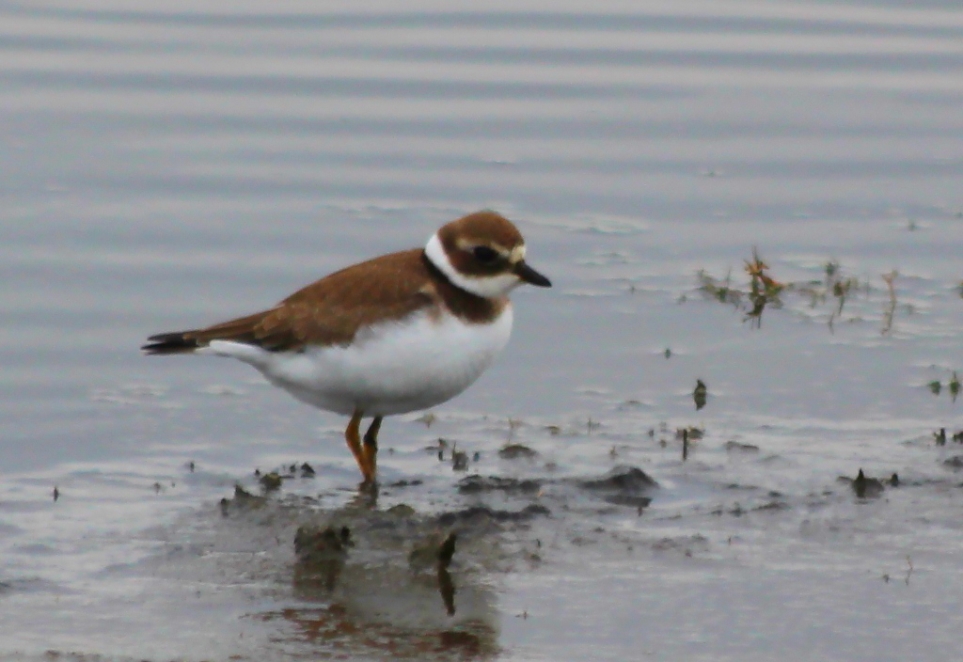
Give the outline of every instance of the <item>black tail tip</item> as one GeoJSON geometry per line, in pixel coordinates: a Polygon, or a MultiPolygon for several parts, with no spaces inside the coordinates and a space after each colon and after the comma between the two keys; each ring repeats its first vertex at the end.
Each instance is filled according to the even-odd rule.
{"type": "Polygon", "coordinates": [[[199,347],[196,340],[188,337],[182,332],[175,333],[166,333],[149,336],[147,344],[141,346],[141,350],[148,355],[160,355],[186,353],[192,352],[199,347]]]}

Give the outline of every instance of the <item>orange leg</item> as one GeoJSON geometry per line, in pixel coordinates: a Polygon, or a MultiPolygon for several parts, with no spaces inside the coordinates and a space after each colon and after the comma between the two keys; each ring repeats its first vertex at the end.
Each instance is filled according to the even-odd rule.
{"type": "Polygon", "coordinates": [[[363,452],[373,480],[376,474],[377,468],[377,455],[378,447],[377,438],[382,421],[382,416],[375,416],[363,438],[364,445],[363,452]]]}
{"type": "Polygon", "coordinates": [[[345,431],[345,437],[347,444],[353,455],[360,469],[366,483],[374,481],[374,470],[369,465],[365,451],[362,447],[359,432],[360,423],[363,415],[362,411],[355,411],[345,431]]]}

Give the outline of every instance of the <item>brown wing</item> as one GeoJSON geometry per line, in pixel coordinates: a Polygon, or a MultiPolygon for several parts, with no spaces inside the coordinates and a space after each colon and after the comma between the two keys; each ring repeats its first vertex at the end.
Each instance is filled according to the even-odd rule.
{"type": "Polygon", "coordinates": [[[230,340],[257,345],[271,351],[296,350],[309,344],[330,345],[344,345],[351,342],[360,328],[383,319],[398,319],[416,310],[433,306],[437,300],[437,295],[420,249],[383,256],[336,272],[294,293],[272,309],[202,329],[154,335],[142,349],[149,354],[166,354],[190,352],[215,340],[230,340]]]}

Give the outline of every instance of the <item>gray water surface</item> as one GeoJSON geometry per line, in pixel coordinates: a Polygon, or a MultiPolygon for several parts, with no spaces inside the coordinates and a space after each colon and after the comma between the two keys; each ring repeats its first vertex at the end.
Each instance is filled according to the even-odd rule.
{"type": "Polygon", "coordinates": [[[960,410],[948,384],[963,371],[963,113],[963,11],[953,2],[792,2],[498,3],[460,8],[444,3],[108,2],[0,2],[0,541],[0,658],[199,660],[317,658],[770,660],[790,652],[797,660],[943,660],[957,657],[962,544],[960,410]],[[327,272],[376,254],[421,245],[441,223],[486,206],[514,218],[527,238],[530,262],[553,279],[553,290],[518,290],[513,341],[494,367],[465,394],[431,412],[386,420],[380,468],[386,487],[374,505],[356,492],[357,471],[342,439],[344,420],[296,403],[243,365],[207,358],[144,358],[137,348],[148,334],[216,322],[266,307],[327,272]],[[296,527],[318,521],[350,524],[357,542],[333,592],[306,590],[292,544],[296,527]],[[755,329],[747,311],[703,296],[698,271],[746,291],[753,247],[786,289],[755,329]],[[407,565],[410,549],[453,526],[464,534],[453,565],[455,614],[447,613],[432,574],[407,565]],[[648,507],[616,503],[578,485],[620,466],[637,466],[660,483],[648,507]],[[287,481],[264,505],[221,514],[237,482],[257,493],[254,473],[308,461],[318,476],[287,481]],[[550,513],[519,520],[450,523],[447,517],[474,507],[516,513],[534,505],[550,513]],[[458,486],[469,475],[539,483],[535,491],[467,493],[458,486]],[[829,327],[836,300],[825,276],[830,261],[858,282],[829,327]],[[848,482],[859,470],[885,481],[897,472],[901,486],[859,499],[848,482]],[[440,437],[477,456],[462,473],[436,454],[440,437]],[[676,428],[705,429],[683,463],[676,428]],[[511,442],[538,452],[533,460],[502,460],[497,452],[511,442]],[[708,405],[696,412],[691,394],[698,378],[709,386],[708,405]],[[378,519],[401,503],[415,511],[389,525],[378,519]],[[941,427],[951,439],[941,447],[932,434],[941,427]],[[882,276],[896,271],[892,298],[882,276]]]}

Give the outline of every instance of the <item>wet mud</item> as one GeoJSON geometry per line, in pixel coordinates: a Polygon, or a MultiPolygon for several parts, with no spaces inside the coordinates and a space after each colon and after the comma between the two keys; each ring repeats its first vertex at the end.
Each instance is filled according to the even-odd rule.
{"type": "Polygon", "coordinates": [[[325,507],[325,498],[285,493],[284,482],[304,480],[291,470],[284,481],[264,483],[265,477],[282,475],[275,470],[253,477],[260,494],[240,485],[219,503],[220,529],[230,528],[234,537],[275,541],[274,550],[259,561],[257,568],[236,568],[238,574],[272,576],[276,589],[302,605],[248,615],[269,624],[284,624],[282,643],[324,658],[346,655],[377,659],[494,659],[500,653],[498,587],[512,576],[533,571],[560,546],[578,548],[607,536],[603,527],[575,528],[563,513],[587,506],[609,514],[611,504],[637,510],[649,504],[659,485],[638,467],[619,466],[598,477],[542,479],[473,475],[462,478],[444,507],[433,509],[407,504],[406,493],[414,504],[425,504],[426,495],[420,481],[387,483],[383,488],[364,486],[339,507],[325,507]],[[541,540],[554,540],[552,553],[541,540]]]}

